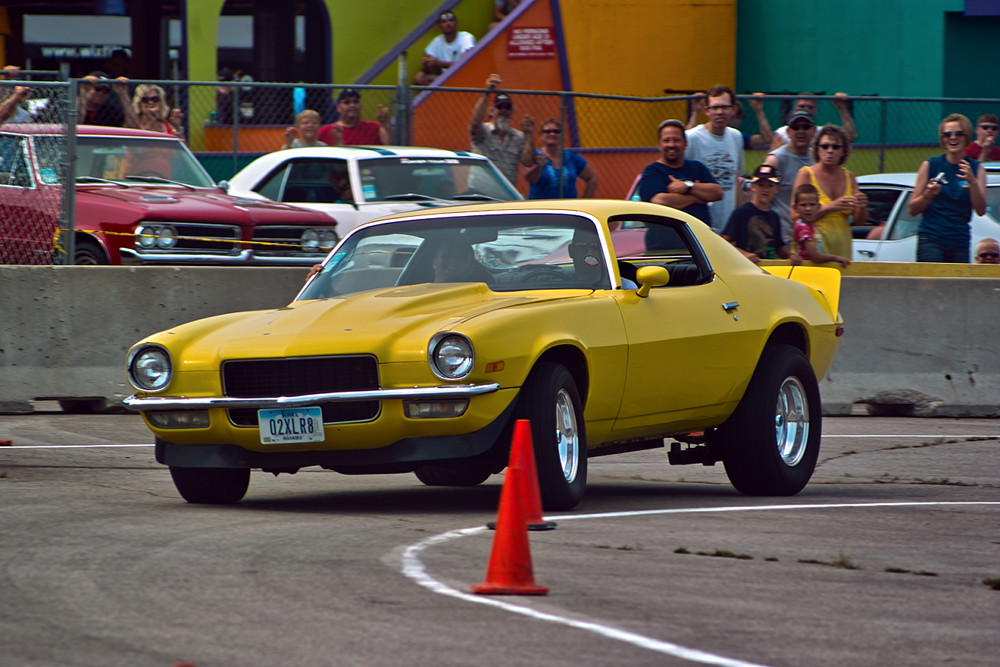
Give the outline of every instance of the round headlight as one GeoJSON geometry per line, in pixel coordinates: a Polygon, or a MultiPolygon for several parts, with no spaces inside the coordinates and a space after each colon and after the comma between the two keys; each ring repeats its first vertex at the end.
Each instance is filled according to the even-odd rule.
{"type": "Polygon", "coordinates": [[[136,231],[136,237],[138,245],[143,248],[151,248],[155,246],[156,242],[156,230],[154,227],[140,226],[136,231]]]}
{"type": "Polygon", "coordinates": [[[158,391],[167,386],[171,380],[172,372],[169,354],[163,348],[150,346],[138,350],[132,355],[128,368],[129,378],[132,384],[138,389],[148,391],[158,391]]]}
{"type": "Polygon", "coordinates": [[[430,346],[430,359],[432,367],[436,374],[445,379],[453,380],[463,378],[471,372],[474,364],[474,353],[472,343],[466,338],[458,334],[449,333],[435,337],[430,346]]]}
{"type": "Polygon", "coordinates": [[[331,229],[319,229],[320,244],[325,251],[333,248],[339,240],[339,237],[335,230],[331,229]]]}
{"type": "Polygon", "coordinates": [[[169,249],[175,247],[177,244],[177,232],[172,226],[162,226],[157,229],[157,247],[164,249],[169,249]]]}
{"type": "Polygon", "coordinates": [[[300,243],[303,250],[312,251],[318,250],[320,243],[320,236],[318,230],[312,229],[307,229],[301,234],[300,243]]]}

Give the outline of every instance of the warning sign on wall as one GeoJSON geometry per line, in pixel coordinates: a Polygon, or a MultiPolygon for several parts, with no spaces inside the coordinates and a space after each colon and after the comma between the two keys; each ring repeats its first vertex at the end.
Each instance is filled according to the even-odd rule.
{"type": "Polygon", "coordinates": [[[556,47],[553,27],[511,27],[508,32],[508,58],[512,59],[521,58],[554,58],[556,54],[556,47]]]}

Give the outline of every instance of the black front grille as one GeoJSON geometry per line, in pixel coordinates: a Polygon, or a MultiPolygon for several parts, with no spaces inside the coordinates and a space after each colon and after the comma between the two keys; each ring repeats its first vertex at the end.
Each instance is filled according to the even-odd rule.
{"type": "MultiPolygon", "coordinates": [[[[227,397],[246,398],[266,398],[332,392],[374,390],[379,388],[377,362],[373,356],[337,356],[333,357],[316,357],[226,361],[222,367],[224,393],[227,397]]],[[[364,421],[373,419],[379,414],[380,402],[376,400],[321,404],[325,423],[364,421]]],[[[232,422],[240,426],[257,426],[257,409],[230,409],[229,413],[232,422]]]]}

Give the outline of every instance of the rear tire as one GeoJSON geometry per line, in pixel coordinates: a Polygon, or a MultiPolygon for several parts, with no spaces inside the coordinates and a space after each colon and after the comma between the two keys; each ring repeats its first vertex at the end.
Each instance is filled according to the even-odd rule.
{"type": "Polygon", "coordinates": [[[582,404],[574,378],[564,365],[545,361],[534,369],[523,387],[518,409],[519,417],[530,420],[533,446],[543,507],[550,511],[570,510],[577,506],[583,498],[587,475],[587,446],[582,404]]]}
{"type": "Polygon", "coordinates": [[[808,359],[799,349],[789,345],[779,344],[765,349],[743,398],[735,411],[713,438],[721,450],[727,475],[737,491],[749,495],[794,495],[806,486],[815,468],[820,446],[822,411],[817,380],[808,359]]]}
{"type": "Polygon", "coordinates": [[[249,486],[250,468],[194,468],[170,466],[170,472],[177,490],[187,502],[197,504],[232,504],[242,500],[249,486]]]}

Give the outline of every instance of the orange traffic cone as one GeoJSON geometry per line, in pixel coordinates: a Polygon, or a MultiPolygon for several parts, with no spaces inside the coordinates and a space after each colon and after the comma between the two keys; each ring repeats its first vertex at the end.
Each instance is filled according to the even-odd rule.
{"type": "Polygon", "coordinates": [[[511,461],[502,488],[495,533],[485,583],[472,585],[472,592],[480,594],[505,595],[546,595],[549,588],[535,584],[525,514],[523,471],[519,464],[521,459],[512,450],[511,461]]]}
{"type": "MultiPolygon", "coordinates": [[[[554,521],[547,521],[542,518],[541,499],[529,421],[522,419],[515,422],[509,459],[508,471],[514,468],[519,468],[525,507],[525,514],[528,531],[554,530],[558,524],[554,521]]],[[[492,530],[496,529],[496,522],[491,521],[486,524],[488,529],[492,530]]]]}

